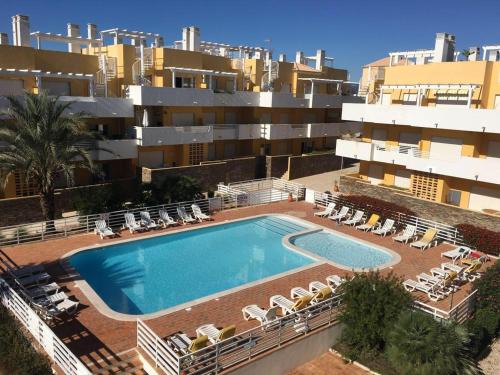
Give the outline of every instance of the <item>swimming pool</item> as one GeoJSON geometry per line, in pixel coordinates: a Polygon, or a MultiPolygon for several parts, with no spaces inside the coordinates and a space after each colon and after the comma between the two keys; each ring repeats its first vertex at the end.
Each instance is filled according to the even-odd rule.
{"type": "Polygon", "coordinates": [[[121,243],[78,252],[69,257],[69,264],[76,269],[93,290],[108,307],[118,313],[134,315],[151,314],[233,288],[314,263],[314,259],[285,247],[282,242],[284,236],[306,229],[308,225],[276,216],[263,216],[255,218],[216,225],[121,243]]]}
{"type": "Polygon", "coordinates": [[[333,262],[337,267],[348,269],[356,269],[356,270],[377,268],[381,266],[396,262],[399,257],[397,254],[358,241],[339,234],[323,230],[292,236],[289,240],[291,244],[333,262]]]}

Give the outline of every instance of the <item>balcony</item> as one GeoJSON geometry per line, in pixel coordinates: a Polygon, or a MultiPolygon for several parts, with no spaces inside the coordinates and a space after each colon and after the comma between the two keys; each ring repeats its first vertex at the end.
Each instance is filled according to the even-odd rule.
{"type": "Polygon", "coordinates": [[[135,127],[136,132],[137,144],[141,146],[151,146],[174,145],[186,144],[205,143],[212,143],[214,138],[214,130],[212,126],[182,126],[180,127],[166,126],[164,127],[135,127]]]}
{"type": "Polygon", "coordinates": [[[138,158],[137,143],[136,139],[126,139],[122,140],[109,140],[97,141],[96,146],[99,150],[94,150],[90,151],[91,156],[93,160],[104,161],[108,160],[127,159],[134,159],[138,158]]]}
{"type": "Polygon", "coordinates": [[[307,124],[308,128],[307,135],[308,138],[333,137],[337,137],[346,134],[351,133],[357,133],[361,132],[362,124],[358,122],[345,122],[341,123],[317,123],[307,124]]]}
{"type": "Polygon", "coordinates": [[[434,155],[409,146],[382,147],[372,143],[349,140],[337,140],[337,146],[336,151],[337,155],[347,157],[368,161],[374,161],[405,166],[407,169],[426,172],[465,179],[478,181],[496,184],[500,184],[500,168],[498,168],[499,162],[497,158],[477,158],[464,156],[450,160],[444,155],[434,155]]]}
{"type": "Polygon", "coordinates": [[[261,137],[261,124],[225,124],[223,125],[214,125],[214,140],[235,140],[258,139],[261,137]]]}
{"type": "MultiPolygon", "coordinates": [[[[104,97],[63,96],[62,96],[57,100],[62,104],[73,102],[69,109],[65,112],[69,114],[80,112],[83,112],[90,117],[103,118],[134,118],[133,102],[129,99],[104,97]]],[[[6,110],[8,107],[8,100],[4,97],[0,97],[0,110],[6,110]]]]}
{"type": "Polygon", "coordinates": [[[132,99],[134,105],[147,106],[193,106],[197,107],[202,106],[214,106],[214,92],[208,89],[186,88],[156,87],[131,85],[127,89],[127,94],[128,98],[132,99]]]}
{"type": "Polygon", "coordinates": [[[351,103],[345,103],[342,108],[342,119],[350,121],[360,121],[384,124],[405,125],[417,127],[433,128],[466,131],[493,133],[500,133],[500,110],[496,109],[472,109],[464,106],[446,107],[426,107],[407,105],[355,104],[351,103]]]}
{"type": "Polygon", "coordinates": [[[272,92],[260,92],[260,102],[259,106],[262,107],[290,108],[307,108],[309,103],[307,99],[303,98],[297,97],[290,93],[272,92]]]}

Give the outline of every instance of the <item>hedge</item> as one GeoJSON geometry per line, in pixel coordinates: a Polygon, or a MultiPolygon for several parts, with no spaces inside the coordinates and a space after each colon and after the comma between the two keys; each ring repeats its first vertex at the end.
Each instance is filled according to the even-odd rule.
{"type": "Polygon", "coordinates": [[[498,256],[500,253],[500,232],[496,232],[479,227],[469,224],[460,224],[456,226],[462,234],[466,243],[480,251],[491,255],[498,256]]]}
{"type": "Polygon", "coordinates": [[[52,374],[51,366],[47,357],[36,351],[21,330],[21,326],[18,323],[2,304],[0,304],[0,372],[7,374],[18,375],[23,375],[27,374],[34,375],[45,375],[52,374]]]}
{"type": "Polygon", "coordinates": [[[376,198],[360,195],[343,195],[339,198],[359,208],[360,209],[364,209],[370,213],[374,213],[379,214],[382,220],[389,218],[396,219],[397,221],[398,217],[397,213],[401,213],[410,216],[417,216],[415,212],[403,206],[402,206],[376,198]]]}

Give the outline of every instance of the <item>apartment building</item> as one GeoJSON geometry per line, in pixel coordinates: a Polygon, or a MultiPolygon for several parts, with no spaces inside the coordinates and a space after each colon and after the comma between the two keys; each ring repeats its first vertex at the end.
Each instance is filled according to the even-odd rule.
{"type": "Polygon", "coordinates": [[[434,49],[391,53],[388,58],[389,64],[384,66],[382,79],[372,83],[366,93],[365,103],[343,104],[342,120],[358,121],[363,124],[362,137],[356,140],[337,140],[337,155],[361,159],[359,178],[376,185],[383,185],[403,190],[417,197],[473,210],[489,212],[500,211],[500,46],[487,46],[480,48],[472,48],[463,56],[455,51],[455,39],[453,35],[439,33],[436,37],[434,49]]]}
{"type": "MultiPolygon", "coordinates": [[[[68,23],[66,35],[31,30],[28,16],[18,15],[12,18],[13,32],[11,44],[6,33],[0,35],[0,95],[22,95],[24,89],[35,93],[45,90],[65,101],[74,101],[71,112],[82,111],[88,113],[87,126],[105,135],[106,141],[98,141],[98,146],[113,152],[93,151],[93,158],[102,171],[96,177],[82,171],[75,171],[76,185],[86,185],[100,179],[110,180],[134,176],[138,167],[159,168],[192,165],[217,160],[260,155],[295,155],[334,148],[339,135],[360,131],[359,123],[341,121],[341,109],[343,102],[357,102],[357,83],[348,82],[348,71],[332,67],[333,60],[321,50],[311,57],[297,51],[295,61],[288,61],[283,53],[274,61],[270,50],[261,47],[237,46],[222,43],[202,41],[198,27],[187,27],[182,30],[182,38],[169,46],[164,46],[164,38],[159,34],[115,28],[100,31],[92,24],[87,24],[87,36],[83,36],[79,25],[68,23]],[[68,51],[45,49],[56,43],[62,44],[68,51]]],[[[33,187],[25,183],[21,173],[11,177],[1,196],[12,197],[35,194],[33,187]]],[[[0,108],[6,109],[6,98],[0,98],[0,108]]]]}

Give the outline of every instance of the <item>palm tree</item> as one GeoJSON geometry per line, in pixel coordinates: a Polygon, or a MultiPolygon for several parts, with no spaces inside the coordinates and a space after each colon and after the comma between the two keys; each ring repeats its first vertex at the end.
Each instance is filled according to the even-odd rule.
{"type": "Polygon", "coordinates": [[[65,113],[71,106],[71,102],[60,104],[57,97],[50,97],[44,90],[39,94],[25,93],[22,100],[11,96],[7,97],[10,106],[5,112],[9,120],[0,129],[0,142],[5,146],[0,149],[0,177],[5,183],[9,175],[16,171],[21,171],[26,180],[34,184],[39,194],[42,213],[47,222],[48,230],[54,229],[53,222],[55,218],[55,182],[58,177],[64,177],[69,185],[73,184],[73,172],[75,168],[82,168],[92,171],[93,164],[88,151],[96,136],[86,129],[83,121],[84,113],[69,114],[65,113]]]}
{"type": "Polygon", "coordinates": [[[468,347],[469,336],[463,327],[451,322],[437,322],[432,316],[420,312],[404,311],[395,323],[388,335],[386,346],[386,354],[390,363],[403,375],[431,375],[435,374],[448,375],[461,374],[468,375],[482,374],[476,363],[471,357],[468,347]]]}

